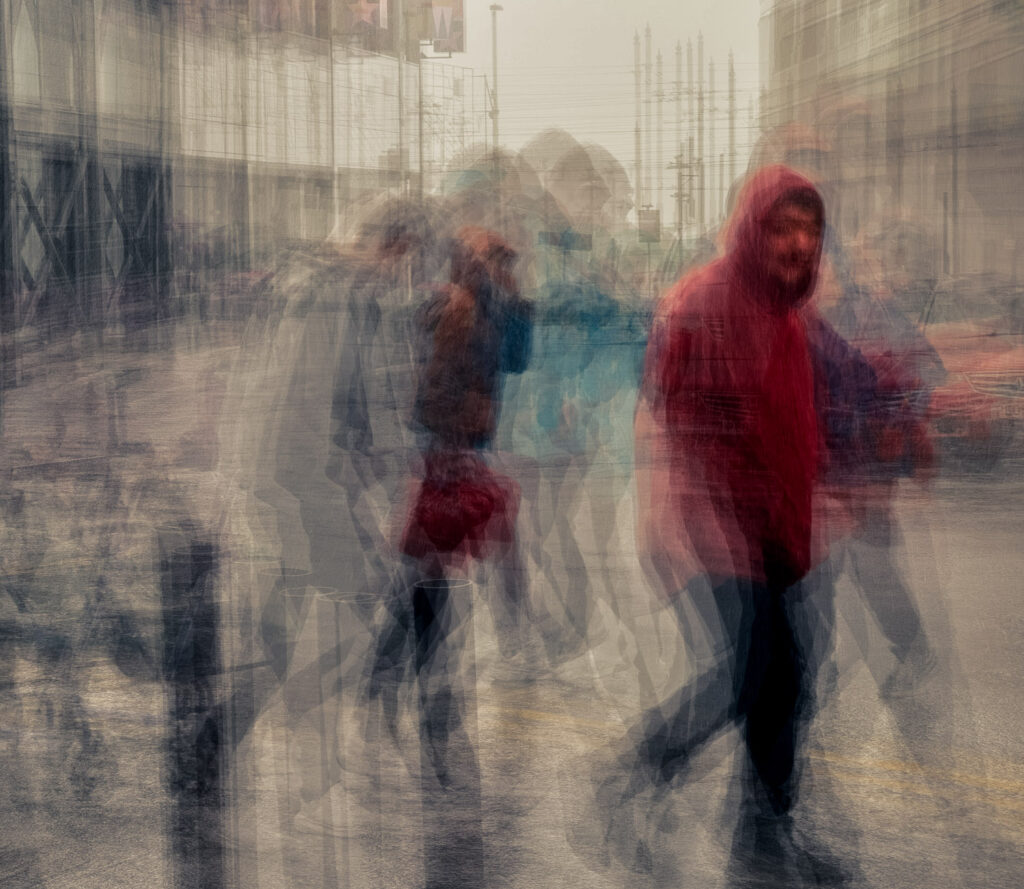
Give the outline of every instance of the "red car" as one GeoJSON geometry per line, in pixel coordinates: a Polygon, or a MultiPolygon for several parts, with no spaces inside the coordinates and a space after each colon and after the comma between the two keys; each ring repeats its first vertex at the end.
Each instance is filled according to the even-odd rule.
{"type": "Polygon", "coordinates": [[[951,281],[938,286],[923,307],[919,321],[921,330],[940,356],[948,374],[945,383],[933,391],[930,408],[931,424],[939,454],[946,463],[962,468],[990,470],[1013,448],[1024,420],[1024,339],[1014,318],[1014,300],[1020,298],[1005,289],[991,286],[979,287],[979,282],[951,281]]]}

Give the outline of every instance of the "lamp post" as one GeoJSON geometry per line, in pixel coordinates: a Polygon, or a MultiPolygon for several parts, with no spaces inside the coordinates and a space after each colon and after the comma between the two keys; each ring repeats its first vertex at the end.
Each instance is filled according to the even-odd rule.
{"type": "Polygon", "coordinates": [[[498,117],[498,80],[497,73],[498,69],[497,56],[497,13],[504,10],[502,6],[496,3],[490,6],[492,17],[492,79],[491,102],[492,136],[493,151],[497,152],[499,143],[498,117]]]}
{"type": "Polygon", "coordinates": [[[10,81],[7,29],[6,23],[0,31],[0,432],[2,428],[4,404],[6,400],[5,389],[12,383],[13,357],[13,337],[14,305],[17,289],[15,257],[18,230],[15,224],[15,192],[12,182],[14,170],[11,155],[11,135],[13,128],[8,86],[10,81]]]}

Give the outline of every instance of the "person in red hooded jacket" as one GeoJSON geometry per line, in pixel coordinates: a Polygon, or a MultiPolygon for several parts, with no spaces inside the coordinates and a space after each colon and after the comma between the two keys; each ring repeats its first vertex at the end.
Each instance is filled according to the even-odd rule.
{"type": "Polygon", "coordinates": [[[685,276],[664,298],[656,313],[648,346],[636,430],[641,470],[660,476],[650,493],[658,498],[642,505],[648,529],[663,537],[649,543],[671,555],[683,582],[698,574],[792,584],[810,567],[812,492],[819,468],[821,444],[814,389],[815,384],[804,307],[813,290],[820,253],[824,210],[812,184],[783,167],[762,169],[748,185],[726,235],[726,255],[685,276]],[[663,538],[666,531],[676,536],[674,542],[663,538]]]}
{"type": "Polygon", "coordinates": [[[632,864],[650,857],[632,825],[639,794],[668,785],[686,770],[697,750],[722,731],[735,725],[744,741],[747,765],[734,854],[781,877],[787,868],[820,870],[824,864],[793,841],[791,813],[798,785],[801,742],[810,715],[816,672],[829,638],[831,606],[822,606],[805,578],[822,556],[819,486],[827,460],[816,346],[827,329],[810,305],[821,252],[824,211],[822,199],[810,181],[782,165],[761,168],[745,183],[724,236],[724,255],[684,276],[663,298],[654,316],[635,423],[640,550],[649,572],[674,604],[685,638],[692,642],[693,616],[699,618],[712,641],[712,666],[657,707],[649,709],[616,753],[616,764],[598,791],[598,806],[611,814],[610,845],[632,864]]]}

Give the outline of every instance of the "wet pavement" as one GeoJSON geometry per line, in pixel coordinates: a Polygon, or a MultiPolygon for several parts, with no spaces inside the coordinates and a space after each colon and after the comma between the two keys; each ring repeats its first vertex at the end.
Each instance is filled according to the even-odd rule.
{"type": "MultiPolygon", "coordinates": [[[[224,462],[225,430],[247,421],[235,400],[241,346],[237,331],[180,328],[164,336],[173,345],[140,353],[69,342],[22,356],[18,385],[4,395],[4,596],[0,609],[5,649],[0,760],[5,787],[0,883],[13,887],[418,887],[746,886],[730,873],[737,739],[727,733],[701,752],[684,780],[632,810],[602,811],[594,780],[613,769],[607,752],[642,712],[699,670],[699,650],[687,648],[673,614],[647,586],[635,555],[629,467],[609,448],[585,466],[570,526],[595,594],[582,648],[552,665],[539,648],[513,663],[500,653],[489,598],[494,579],[470,571],[453,596],[459,668],[451,671],[461,724],[440,762],[421,742],[416,688],[396,681],[393,721],[364,695],[366,667],[384,601],[348,588],[350,577],[314,587],[266,548],[270,533],[248,512],[243,459],[224,462]],[[280,618],[286,652],[278,663],[258,611],[273,590],[284,591],[280,618]],[[613,818],[634,818],[646,852],[618,848],[613,818]]],[[[905,697],[883,698],[872,666],[885,662],[885,644],[849,575],[838,579],[835,652],[822,676],[823,703],[812,730],[798,826],[845,865],[849,885],[879,887],[1016,887],[1024,866],[1024,711],[1015,703],[1024,664],[1022,484],[1011,463],[997,475],[940,477],[927,492],[905,483],[897,504],[905,539],[901,560],[930,636],[942,644],[938,666],[905,697]]],[[[531,600],[547,604],[578,570],[556,537],[533,547],[527,559],[531,600]]],[[[525,488],[543,485],[512,458],[525,488]]],[[[796,885],[782,873],[769,885],[796,885]]]]}

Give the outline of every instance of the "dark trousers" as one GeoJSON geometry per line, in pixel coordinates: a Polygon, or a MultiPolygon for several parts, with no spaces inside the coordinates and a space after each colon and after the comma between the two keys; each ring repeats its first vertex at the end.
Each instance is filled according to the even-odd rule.
{"type": "Polygon", "coordinates": [[[476,750],[476,700],[471,588],[467,581],[450,581],[441,576],[431,579],[417,578],[419,567],[412,563],[390,600],[387,621],[380,635],[371,670],[373,691],[394,734],[399,734],[398,713],[402,688],[415,688],[417,697],[423,819],[424,869],[427,889],[478,889],[484,885],[484,859],[480,773],[476,750]]]}
{"type": "Polygon", "coordinates": [[[814,711],[814,688],[819,665],[830,643],[832,622],[831,595],[806,582],[780,583],[769,562],[768,580],[758,581],[740,578],[701,578],[691,583],[676,609],[680,621],[692,620],[691,611],[704,623],[711,641],[711,665],[658,706],[648,710],[630,737],[637,749],[639,773],[651,780],[669,782],[684,772],[693,755],[710,739],[733,724],[740,730],[747,752],[746,802],[764,815],[785,815],[795,802],[804,729],[814,711]]]}

